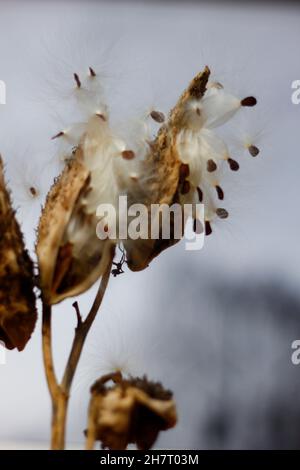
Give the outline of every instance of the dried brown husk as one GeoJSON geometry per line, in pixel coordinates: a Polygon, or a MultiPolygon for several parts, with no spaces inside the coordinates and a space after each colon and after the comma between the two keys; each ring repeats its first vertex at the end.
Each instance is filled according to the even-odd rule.
{"type": "Polygon", "coordinates": [[[129,444],[136,444],[139,450],[146,450],[151,448],[157,439],[159,432],[174,427],[177,421],[176,406],[170,391],[164,389],[160,383],[151,382],[144,376],[143,378],[132,378],[128,380],[121,379],[112,387],[106,388],[101,378],[92,388],[92,397],[90,403],[88,437],[101,442],[103,448],[114,450],[125,450],[129,444]]]}
{"type": "Polygon", "coordinates": [[[37,317],[36,304],[36,300],[34,292],[34,275],[33,264],[25,248],[22,234],[11,204],[10,195],[6,187],[3,171],[3,163],[0,156],[0,340],[5,343],[6,348],[11,349],[17,348],[19,351],[23,350],[31,335],[34,329],[37,317]]]}
{"type": "Polygon", "coordinates": [[[90,189],[90,172],[83,163],[82,149],[78,148],[72,157],[67,163],[62,173],[50,190],[40,219],[36,249],[39,267],[40,285],[43,295],[44,301],[50,304],[58,303],[68,297],[77,295],[87,290],[100,277],[110,255],[110,242],[103,243],[96,236],[96,215],[85,212],[84,197],[90,189]],[[74,230],[80,231],[83,235],[84,241],[79,255],[76,251],[76,246],[68,237],[70,224],[74,224],[74,230]]]}
{"type": "MultiPolygon", "coordinates": [[[[198,74],[191,82],[178,101],[175,107],[171,110],[168,122],[162,126],[155,140],[151,143],[149,153],[144,164],[144,174],[152,173],[153,177],[150,183],[148,194],[151,194],[146,199],[137,201],[131,200],[129,194],[129,203],[139,202],[147,205],[149,216],[149,228],[150,226],[150,212],[151,204],[166,204],[170,205],[179,202],[180,176],[180,170],[181,162],[179,158],[175,143],[178,132],[185,128],[185,107],[187,102],[191,99],[201,99],[205,93],[210,71],[208,67],[198,74]]],[[[160,237],[157,239],[151,239],[150,233],[148,239],[125,240],[124,243],[129,268],[134,271],[144,270],[154,258],[158,256],[161,252],[177,243],[179,239],[172,236],[174,229],[171,219],[170,239],[164,239],[160,237]]],[[[182,226],[182,235],[184,230],[182,226]]]]}

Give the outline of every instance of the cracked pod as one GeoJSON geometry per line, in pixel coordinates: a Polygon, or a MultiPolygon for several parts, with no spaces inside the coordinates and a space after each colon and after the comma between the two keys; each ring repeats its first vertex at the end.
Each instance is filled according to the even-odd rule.
{"type": "MultiPolygon", "coordinates": [[[[149,151],[144,161],[141,162],[139,172],[142,176],[134,191],[129,190],[129,203],[135,203],[138,196],[138,202],[146,205],[149,213],[149,228],[151,223],[150,218],[152,204],[166,204],[170,206],[174,203],[188,202],[181,194],[184,185],[189,172],[189,167],[181,161],[177,143],[179,134],[188,124],[188,105],[191,100],[200,100],[204,95],[210,72],[207,67],[195,77],[179,99],[175,107],[171,110],[168,121],[161,127],[156,138],[151,142],[149,151]]],[[[174,221],[171,216],[170,223],[170,239],[164,239],[161,235],[161,225],[158,229],[159,235],[158,239],[149,239],[124,240],[124,247],[126,251],[128,265],[131,270],[138,271],[147,267],[150,262],[164,250],[177,243],[181,238],[174,238],[174,221]]],[[[183,234],[184,226],[178,230],[183,234]]]]}
{"type": "Polygon", "coordinates": [[[139,450],[148,450],[153,446],[160,432],[175,426],[177,421],[176,406],[171,392],[164,389],[160,383],[150,382],[146,377],[125,379],[117,378],[115,386],[109,387],[104,386],[105,381],[111,378],[115,380],[116,373],[98,380],[93,386],[91,390],[92,395],[89,410],[89,420],[87,434],[89,444],[92,449],[94,441],[101,441],[102,447],[112,450],[125,450],[129,444],[136,444],[139,450]]]}
{"type": "Polygon", "coordinates": [[[4,342],[5,346],[9,349],[17,348],[19,351],[23,350],[26,344],[30,338],[35,326],[37,315],[35,302],[33,264],[25,248],[21,231],[12,208],[9,193],[6,187],[3,172],[3,164],[0,156],[0,340],[4,342]]]}
{"type": "Polygon", "coordinates": [[[67,297],[74,296],[88,290],[101,275],[110,251],[110,244],[101,242],[96,236],[96,217],[93,212],[89,212],[84,199],[91,190],[90,184],[91,180],[89,168],[83,164],[81,149],[77,149],[72,157],[67,163],[62,173],[50,190],[39,223],[36,250],[38,258],[40,283],[44,299],[48,304],[55,304],[67,297]]]}

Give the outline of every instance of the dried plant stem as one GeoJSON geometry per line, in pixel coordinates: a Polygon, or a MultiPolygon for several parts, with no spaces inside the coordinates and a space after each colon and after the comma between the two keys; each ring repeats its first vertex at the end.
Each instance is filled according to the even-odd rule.
{"type": "Polygon", "coordinates": [[[43,303],[42,334],[43,348],[43,356],[45,372],[52,403],[51,450],[62,450],[65,446],[65,436],[67,412],[71,386],[82,351],[87,335],[94,321],[103,299],[108,283],[111,271],[114,254],[114,250],[112,250],[110,258],[105,271],[102,277],[99,288],[92,306],[85,320],[83,322],[76,302],[74,305],[77,316],[77,325],[70,353],[61,383],[58,382],[55,372],[52,350],[51,306],[44,302],[43,303]]]}
{"type": "Polygon", "coordinates": [[[89,407],[88,418],[88,424],[86,440],[85,446],[85,450],[93,450],[95,445],[96,432],[94,416],[93,411],[93,406],[92,400],[89,407]]]}

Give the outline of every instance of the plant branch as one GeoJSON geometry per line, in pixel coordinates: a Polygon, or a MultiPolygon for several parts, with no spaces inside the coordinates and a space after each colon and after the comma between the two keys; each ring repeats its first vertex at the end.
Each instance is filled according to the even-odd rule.
{"type": "Polygon", "coordinates": [[[52,401],[59,392],[59,387],[55,373],[54,368],[52,350],[52,333],[51,324],[52,314],[51,305],[49,305],[42,299],[43,304],[42,323],[42,335],[43,355],[44,365],[48,387],[51,395],[52,401]]]}
{"type": "Polygon", "coordinates": [[[79,328],[81,326],[82,322],[82,317],[80,312],[79,305],[77,301],[75,301],[72,305],[74,308],[76,313],[77,321],[77,328],[79,328]]]}
{"type": "Polygon", "coordinates": [[[42,339],[43,343],[43,355],[44,365],[48,387],[50,392],[52,403],[52,430],[51,447],[53,450],[64,449],[65,443],[65,433],[68,403],[70,390],[87,335],[95,319],[102,302],[109,281],[115,249],[113,248],[105,271],[103,275],[93,304],[85,320],[83,322],[77,301],[73,304],[77,317],[77,324],[70,354],[65,369],[61,383],[59,384],[55,373],[52,350],[52,335],[51,320],[52,314],[51,307],[43,299],[42,339]]]}
{"type": "Polygon", "coordinates": [[[110,276],[113,258],[114,258],[114,249],[111,254],[109,262],[107,268],[102,277],[101,282],[94,301],[92,306],[84,322],[81,321],[78,325],[75,331],[75,335],[68,361],[66,366],[65,371],[62,382],[62,387],[65,392],[69,392],[76,369],[78,362],[80,358],[85,341],[87,335],[94,321],[103,299],[108,283],[110,276]]]}

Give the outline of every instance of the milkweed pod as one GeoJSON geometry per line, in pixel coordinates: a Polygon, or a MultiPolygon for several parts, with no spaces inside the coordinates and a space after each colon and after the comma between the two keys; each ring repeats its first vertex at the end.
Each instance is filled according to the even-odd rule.
{"type": "Polygon", "coordinates": [[[96,217],[94,213],[87,212],[85,205],[85,197],[90,190],[90,170],[83,164],[82,151],[79,147],[67,163],[62,173],[50,190],[40,220],[38,230],[38,238],[36,248],[39,268],[40,286],[45,301],[50,304],[58,303],[68,297],[77,295],[82,293],[92,286],[101,275],[110,255],[110,242],[99,240],[96,234],[96,217]]]}
{"type": "MultiPolygon", "coordinates": [[[[187,105],[192,100],[201,100],[205,92],[210,72],[207,66],[203,71],[196,75],[182,95],[175,106],[171,111],[167,123],[161,127],[156,138],[150,145],[148,154],[142,167],[141,173],[145,175],[149,175],[148,178],[142,181],[141,193],[138,197],[138,201],[147,205],[149,213],[149,228],[152,221],[150,213],[151,204],[166,204],[170,206],[174,203],[180,202],[180,197],[179,195],[182,184],[182,162],[178,153],[177,137],[181,130],[185,129],[189,117],[187,114],[187,105]]],[[[161,236],[153,240],[149,235],[147,240],[143,239],[133,240],[124,240],[124,246],[126,253],[128,266],[131,270],[136,271],[142,270],[148,266],[150,262],[164,250],[177,243],[179,239],[172,236],[174,232],[174,227],[171,220],[170,230],[171,236],[170,239],[165,239],[161,236]]],[[[184,185],[184,193],[188,190],[190,185],[187,180],[184,185]]],[[[134,203],[136,199],[135,193],[133,200],[134,203]]],[[[185,165],[186,170],[189,165],[185,165]]]]}
{"type": "Polygon", "coordinates": [[[11,205],[10,195],[6,187],[3,171],[3,163],[0,156],[0,340],[5,343],[6,348],[11,349],[17,348],[19,351],[23,350],[31,335],[34,329],[37,317],[36,304],[36,300],[34,292],[34,277],[33,264],[25,248],[22,234],[11,205]]]}
{"type": "Polygon", "coordinates": [[[89,423],[87,433],[89,440],[102,442],[102,447],[114,450],[125,450],[130,443],[136,444],[139,450],[147,450],[152,447],[161,431],[174,427],[177,421],[176,405],[171,392],[164,389],[160,383],[151,382],[145,376],[141,378],[118,379],[114,386],[110,387],[104,386],[104,379],[99,379],[91,389],[92,394],[89,412],[89,423]]]}

